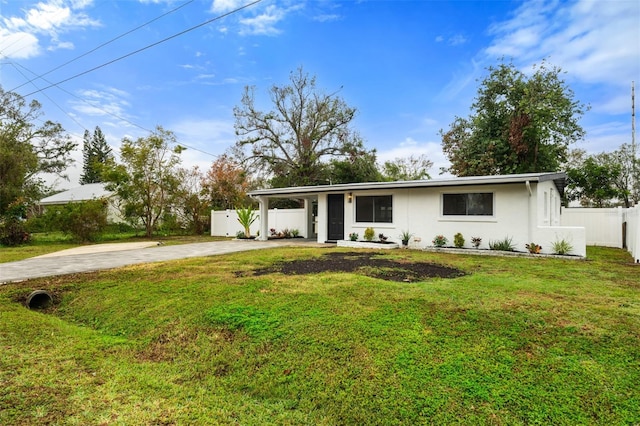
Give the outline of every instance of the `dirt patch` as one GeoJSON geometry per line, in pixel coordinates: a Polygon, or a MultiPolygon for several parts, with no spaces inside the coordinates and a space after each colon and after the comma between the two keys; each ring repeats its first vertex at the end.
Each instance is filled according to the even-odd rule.
{"type": "MultiPolygon", "coordinates": [[[[248,274],[258,276],[278,272],[288,275],[299,275],[326,272],[345,272],[356,273],[371,277],[398,282],[414,282],[436,277],[441,278],[453,278],[465,275],[463,271],[453,268],[426,262],[415,262],[407,260],[400,260],[387,258],[377,253],[363,252],[333,252],[319,258],[299,260],[279,263],[273,266],[252,271],[248,274]]],[[[245,273],[237,275],[248,275],[245,273]]]]}

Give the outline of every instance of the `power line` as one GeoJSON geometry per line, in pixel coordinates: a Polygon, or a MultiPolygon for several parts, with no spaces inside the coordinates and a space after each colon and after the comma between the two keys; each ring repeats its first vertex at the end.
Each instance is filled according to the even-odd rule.
{"type": "Polygon", "coordinates": [[[57,70],[96,51],[103,47],[132,33],[166,16],[175,12],[196,0],[189,0],[181,5],[149,21],[121,34],[114,38],[64,63],[42,74],[38,75],[32,79],[22,84],[11,90],[14,91],[20,88],[57,70]]]}
{"type": "MultiPolygon", "coordinates": [[[[84,126],[68,113],[50,97],[45,93],[42,94],[52,103],[64,114],[79,126],[85,130],[88,130],[84,126]]],[[[26,68],[16,63],[9,62],[9,65],[12,65],[25,79],[29,78],[18,68],[21,67],[30,72],[32,72],[26,68]]],[[[38,89],[37,85],[31,80],[31,84],[37,89],[38,89]]]]}
{"type": "MultiPolygon", "coordinates": [[[[149,129],[134,122],[126,118],[120,116],[88,101],[63,88],[56,85],[56,88],[86,104],[103,112],[106,114],[125,122],[133,126],[150,133],[153,133],[153,130],[149,129]]],[[[52,99],[44,93],[42,94],[57,107],[60,111],[66,115],[80,127],[85,130],[87,130],[87,128],[79,122],[52,99]]],[[[213,157],[219,156],[183,143],[177,143],[178,146],[183,146],[191,150],[213,157]]],[[[27,79],[28,77],[17,68],[20,67],[34,75],[37,74],[24,66],[10,61],[7,63],[17,69],[20,74],[27,79]]],[[[52,83],[44,78],[41,79],[50,84],[52,83]]],[[[33,82],[32,84],[37,88],[37,87],[33,82]]]]}
{"type": "Polygon", "coordinates": [[[262,1],[263,0],[257,0],[252,2],[231,11],[208,20],[173,35],[134,51],[95,67],[58,82],[45,87],[36,91],[23,95],[27,97],[48,89],[99,69],[116,62],[131,56],[175,38],[216,21],[238,12],[244,9],[252,6],[262,1]]]}

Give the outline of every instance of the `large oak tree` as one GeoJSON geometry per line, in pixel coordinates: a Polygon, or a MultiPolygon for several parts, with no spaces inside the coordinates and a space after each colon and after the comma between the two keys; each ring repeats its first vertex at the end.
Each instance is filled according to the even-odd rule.
{"type": "Polygon", "coordinates": [[[238,139],[234,149],[234,153],[246,169],[270,180],[271,185],[276,187],[314,185],[328,183],[330,179],[329,162],[334,159],[347,158],[351,153],[363,151],[362,141],[350,127],[357,110],[347,105],[344,100],[335,93],[327,94],[321,92],[316,85],[316,78],[309,75],[301,68],[290,74],[290,84],[272,86],[269,92],[273,109],[266,111],[261,110],[256,104],[254,87],[246,87],[240,105],[234,108],[235,128],[238,139]]]}
{"type": "Polygon", "coordinates": [[[561,69],[543,63],[534,67],[533,74],[528,76],[510,63],[488,68],[489,75],[482,81],[472,107],[472,114],[467,118],[456,117],[447,131],[441,130],[443,151],[451,163],[449,171],[457,176],[490,175],[534,172],[557,171],[566,160],[570,144],[583,138],[585,132],[578,122],[587,107],[574,99],[574,93],[561,78],[561,69]]]}

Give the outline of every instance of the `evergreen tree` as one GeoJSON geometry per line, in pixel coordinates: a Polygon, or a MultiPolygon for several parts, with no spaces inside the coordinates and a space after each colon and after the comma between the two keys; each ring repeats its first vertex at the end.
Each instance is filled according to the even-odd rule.
{"type": "Polygon", "coordinates": [[[104,135],[99,126],[96,126],[92,137],[88,130],[85,130],[83,141],[83,172],[80,178],[80,183],[83,184],[102,182],[101,175],[101,168],[112,156],[112,149],[107,143],[104,135]]]}

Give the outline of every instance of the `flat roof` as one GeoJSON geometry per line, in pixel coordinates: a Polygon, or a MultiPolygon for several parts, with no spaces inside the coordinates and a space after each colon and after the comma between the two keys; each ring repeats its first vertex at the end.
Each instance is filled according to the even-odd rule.
{"type": "Polygon", "coordinates": [[[456,177],[452,178],[404,181],[380,182],[372,182],[326,185],[262,189],[251,191],[247,194],[253,197],[265,196],[270,197],[279,197],[295,196],[302,197],[316,195],[320,193],[341,192],[364,190],[397,189],[410,188],[480,185],[497,184],[507,184],[516,183],[554,181],[560,193],[564,193],[566,174],[562,172],[548,172],[544,173],[537,173],[502,175],[486,176],[456,177]]]}

